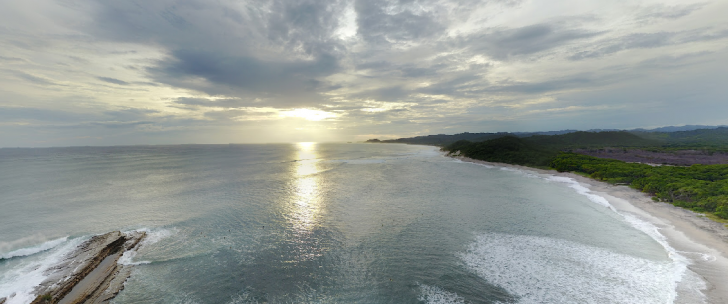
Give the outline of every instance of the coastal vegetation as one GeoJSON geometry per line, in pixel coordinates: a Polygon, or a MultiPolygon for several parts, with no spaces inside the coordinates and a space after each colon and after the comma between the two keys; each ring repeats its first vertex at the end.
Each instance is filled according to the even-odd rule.
{"type": "Polygon", "coordinates": [[[610,183],[626,185],[652,195],[654,199],[696,211],[712,213],[721,218],[728,219],[728,164],[680,166],[659,166],[640,163],[630,163],[614,159],[599,158],[570,152],[572,148],[582,148],[603,146],[622,147],[626,152],[628,148],[643,147],[655,141],[638,137],[626,132],[604,132],[598,133],[576,132],[564,135],[546,136],[535,136],[528,138],[521,138],[510,136],[479,142],[461,140],[442,148],[451,153],[481,160],[538,167],[548,167],[563,172],[573,172],[586,175],[592,178],[610,183]]]}
{"type": "Polygon", "coordinates": [[[461,155],[476,159],[513,164],[541,167],[549,166],[551,161],[557,156],[558,151],[547,147],[538,146],[530,143],[522,139],[512,136],[508,136],[480,142],[472,142],[465,140],[461,140],[449,145],[446,149],[453,152],[460,151],[461,155]]]}
{"type": "Polygon", "coordinates": [[[561,153],[552,160],[550,166],[560,172],[577,172],[586,174],[592,178],[614,184],[624,184],[653,196],[657,200],[671,203],[677,206],[700,212],[711,212],[721,218],[728,219],[728,165],[694,165],[685,167],[677,166],[654,166],[637,163],[627,163],[619,160],[605,159],[571,153],[561,153]]]}

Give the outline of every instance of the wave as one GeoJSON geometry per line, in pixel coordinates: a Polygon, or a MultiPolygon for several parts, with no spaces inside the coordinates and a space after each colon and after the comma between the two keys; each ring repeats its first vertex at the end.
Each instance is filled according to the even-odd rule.
{"type": "Polygon", "coordinates": [[[669,293],[674,290],[670,274],[674,271],[673,263],[648,260],[570,241],[545,237],[491,233],[476,236],[476,240],[460,257],[467,267],[480,276],[519,298],[519,303],[671,303],[675,298],[669,293]]]}
{"type": "MultiPolygon", "coordinates": [[[[22,304],[29,303],[35,298],[34,291],[37,286],[49,277],[49,270],[65,259],[67,255],[77,249],[80,244],[89,239],[91,235],[70,239],[66,237],[46,242],[37,246],[16,250],[2,255],[3,259],[21,256],[29,256],[38,255],[27,260],[20,260],[18,265],[0,274],[0,298],[7,297],[6,304],[22,304]]],[[[140,249],[160,241],[176,233],[177,229],[156,229],[142,228],[124,232],[143,231],[148,235],[140,244],[140,249]]],[[[129,265],[149,264],[149,261],[133,261],[137,251],[126,251],[117,263],[129,265]]]]}
{"type": "Polygon", "coordinates": [[[48,271],[63,259],[65,255],[75,250],[77,246],[88,238],[76,238],[68,241],[60,242],[61,245],[54,248],[48,252],[38,256],[38,258],[25,261],[12,269],[0,274],[0,298],[7,297],[5,304],[26,304],[32,302],[35,297],[34,292],[35,288],[48,277],[48,271]]]}
{"type": "Polygon", "coordinates": [[[158,242],[177,233],[179,231],[175,228],[167,229],[157,229],[141,228],[129,231],[124,231],[124,233],[135,232],[146,232],[146,237],[142,241],[139,246],[137,250],[132,250],[124,252],[117,262],[118,264],[127,265],[140,265],[153,263],[150,261],[133,261],[139,251],[143,248],[158,242]]]}
{"type": "Polygon", "coordinates": [[[18,249],[4,254],[0,254],[0,260],[6,259],[10,259],[16,257],[21,257],[33,255],[53,248],[67,241],[69,237],[59,238],[54,240],[48,241],[36,246],[25,248],[18,249]]]}
{"type": "Polygon", "coordinates": [[[601,196],[591,193],[591,190],[572,178],[552,175],[546,178],[548,180],[562,183],[566,183],[570,188],[574,189],[577,193],[587,197],[590,201],[608,208],[613,211],[619,213],[608,201],[607,199],[601,196]]]}
{"type": "Polygon", "coordinates": [[[667,239],[654,224],[627,213],[620,212],[613,207],[604,197],[591,193],[591,190],[572,178],[551,175],[547,179],[549,180],[566,183],[578,193],[587,197],[590,201],[606,207],[623,217],[623,219],[633,227],[649,236],[663,247],[673,263],[671,275],[672,280],[671,284],[672,288],[669,294],[670,298],[668,302],[672,304],[677,297],[678,290],[686,290],[680,287],[681,283],[686,276],[692,278],[690,282],[686,282],[685,285],[692,285],[697,288],[689,288],[696,294],[690,295],[694,298],[700,299],[704,302],[705,296],[698,290],[705,289],[705,282],[701,279],[695,280],[696,276],[688,269],[688,265],[693,264],[688,258],[681,254],[669,244],[667,239]]]}
{"type": "Polygon", "coordinates": [[[688,269],[691,261],[669,245],[666,237],[659,232],[659,228],[647,221],[640,219],[633,215],[621,212],[612,206],[606,198],[592,193],[590,189],[573,178],[548,174],[540,174],[534,171],[526,170],[504,166],[498,168],[501,170],[522,174],[528,177],[536,177],[549,181],[563,183],[574,190],[578,193],[588,198],[591,202],[608,208],[619,215],[629,224],[634,228],[646,234],[659,243],[665,250],[672,262],[670,275],[671,281],[670,283],[671,289],[667,294],[669,298],[665,301],[672,304],[677,297],[678,289],[681,293],[690,293],[691,298],[700,299],[703,303],[705,300],[705,295],[699,291],[706,288],[705,281],[699,278],[699,276],[688,269]],[[687,282],[682,280],[688,278],[687,282]]]}
{"type": "Polygon", "coordinates": [[[421,291],[418,300],[425,303],[430,304],[466,304],[465,299],[455,293],[444,290],[436,286],[433,286],[421,284],[419,286],[421,291]]]}

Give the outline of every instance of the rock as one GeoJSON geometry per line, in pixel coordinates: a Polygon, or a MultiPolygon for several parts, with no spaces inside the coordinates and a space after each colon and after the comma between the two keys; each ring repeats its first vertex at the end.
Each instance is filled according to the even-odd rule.
{"type": "Polygon", "coordinates": [[[131,273],[131,266],[118,264],[118,260],[125,252],[137,250],[140,242],[146,236],[146,232],[139,232],[123,233],[116,231],[95,236],[78,246],[78,248],[66,256],[64,260],[47,271],[48,278],[37,287],[35,291],[36,297],[32,304],[50,303],[68,304],[85,303],[105,303],[112,299],[123,288],[123,284],[131,273]]]}

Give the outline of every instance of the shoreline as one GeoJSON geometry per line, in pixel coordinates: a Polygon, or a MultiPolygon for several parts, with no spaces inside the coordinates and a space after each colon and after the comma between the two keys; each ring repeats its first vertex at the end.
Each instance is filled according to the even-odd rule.
{"type": "Polygon", "coordinates": [[[591,194],[600,196],[607,200],[617,213],[630,215],[655,226],[668,244],[681,256],[687,260],[687,272],[682,275],[681,279],[693,273],[705,282],[705,286],[694,286],[678,283],[676,288],[677,296],[674,303],[694,303],[695,299],[690,297],[690,293],[694,293],[698,290],[704,295],[707,303],[728,303],[728,229],[721,223],[716,222],[698,213],[663,202],[654,202],[649,195],[623,185],[613,185],[569,172],[560,172],[511,164],[482,161],[459,156],[448,156],[462,161],[502,168],[509,168],[541,174],[570,178],[588,189],[591,194]]]}
{"type": "Polygon", "coordinates": [[[126,265],[119,261],[127,253],[135,253],[139,248],[141,243],[147,236],[146,231],[136,231],[126,232],[114,231],[103,234],[93,236],[78,245],[71,251],[63,254],[62,258],[52,263],[50,267],[43,269],[42,272],[45,277],[41,282],[30,290],[19,290],[8,296],[0,298],[0,304],[19,303],[44,304],[109,303],[124,287],[124,283],[131,275],[133,265],[126,265]]]}

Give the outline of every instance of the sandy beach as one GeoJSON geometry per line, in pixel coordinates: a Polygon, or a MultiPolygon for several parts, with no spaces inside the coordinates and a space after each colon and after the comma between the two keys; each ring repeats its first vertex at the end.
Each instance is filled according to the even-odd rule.
{"type": "Polygon", "coordinates": [[[590,193],[603,197],[613,206],[616,212],[629,216],[633,216],[658,228],[659,233],[665,237],[665,241],[673,248],[678,255],[687,259],[689,271],[683,276],[684,282],[679,283],[677,289],[677,296],[674,303],[700,303],[701,293],[705,296],[705,302],[713,304],[728,303],[728,230],[723,224],[715,222],[697,213],[665,203],[652,201],[650,196],[627,186],[617,186],[595,180],[575,174],[500,163],[493,163],[462,157],[454,157],[463,161],[477,163],[497,167],[512,168],[544,175],[551,175],[571,178],[590,190],[590,193]],[[696,275],[701,277],[706,284],[690,284],[690,277],[696,275]]]}

